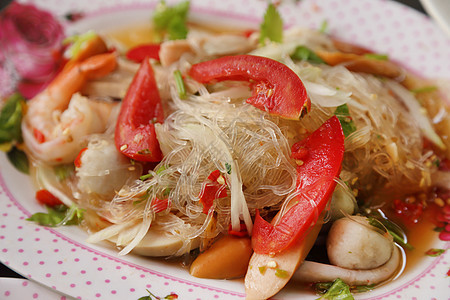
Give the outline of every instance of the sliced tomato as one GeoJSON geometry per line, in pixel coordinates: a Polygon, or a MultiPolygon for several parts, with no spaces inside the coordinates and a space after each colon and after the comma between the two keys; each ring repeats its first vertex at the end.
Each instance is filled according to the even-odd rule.
{"type": "Polygon", "coordinates": [[[154,123],[162,123],[164,120],[164,114],[158,89],[156,83],[153,70],[148,60],[144,60],[141,65],[132,82],[122,103],[115,131],[115,143],[118,150],[125,155],[137,161],[156,162],[162,160],[162,153],[155,133],[154,123]]]}
{"type": "Polygon", "coordinates": [[[61,200],[52,194],[52,193],[45,189],[41,189],[41,190],[36,191],[35,197],[39,204],[40,203],[42,205],[46,205],[51,207],[63,204],[61,200]]]}
{"type": "Polygon", "coordinates": [[[304,237],[310,227],[316,223],[319,216],[328,203],[336,185],[335,179],[340,174],[344,151],[344,135],[339,120],[334,115],[307,138],[293,145],[293,156],[303,161],[297,167],[297,190],[300,195],[291,201],[295,201],[284,215],[280,218],[276,224],[271,224],[264,220],[257,210],[252,236],[252,245],[255,253],[270,254],[278,253],[287,248],[299,239],[304,237]]]}
{"type": "Polygon", "coordinates": [[[202,83],[209,83],[217,81],[233,80],[242,81],[249,81],[252,86],[252,96],[246,100],[248,103],[271,114],[280,116],[289,119],[299,119],[310,110],[311,103],[304,86],[299,77],[287,66],[277,61],[263,57],[248,55],[239,55],[235,56],[228,56],[196,64],[191,67],[189,74],[195,80],[202,83]]]}
{"type": "Polygon", "coordinates": [[[138,63],[140,63],[146,58],[150,58],[158,60],[160,60],[159,56],[160,44],[143,44],[132,48],[126,52],[126,57],[129,59],[138,63]]]}

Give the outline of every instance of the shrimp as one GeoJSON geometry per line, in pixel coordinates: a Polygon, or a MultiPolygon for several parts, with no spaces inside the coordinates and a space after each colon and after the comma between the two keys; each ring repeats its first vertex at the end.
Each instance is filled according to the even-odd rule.
{"type": "Polygon", "coordinates": [[[86,135],[105,131],[114,104],[102,101],[93,101],[77,93],[87,81],[105,76],[116,68],[116,55],[112,53],[106,53],[93,56],[72,64],[69,68],[65,68],[46,89],[29,101],[28,110],[22,122],[22,129],[24,141],[31,155],[50,164],[65,163],[73,161],[78,153],[83,148],[82,140],[86,135]]]}

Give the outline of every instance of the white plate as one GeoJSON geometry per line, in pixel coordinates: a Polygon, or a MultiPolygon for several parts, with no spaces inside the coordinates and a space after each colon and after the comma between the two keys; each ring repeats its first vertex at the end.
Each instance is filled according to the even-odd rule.
{"type": "Polygon", "coordinates": [[[47,287],[41,285],[29,280],[24,279],[12,278],[0,278],[0,298],[6,300],[29,299],[61,300],[68,300],[71,299],[47,287]]]}
{"type": "Polygon", "coordinates": [[[436,22],[444,31],[450,38],[450,1],[446,0],[420,0],[420,1],[425,9],[433,18],[436,22]]]}
{"type": "MultiPolygon", "coordinates": [[[[76,227],[67,227],[55,229],[35,226],[25,220],[31,213],[43,210],[35,201],[33,189],[29,178],[17,172],[8,162],[5,155],[0,154],[0,260],[21,274],[56,290],[80,299],[136,299],[147,294],[146,289],[161,298],[173,292],[183,299],[239,299],[245,297],[242,280],[204,280],[191,277],[186,270],[177,265],[158,260],[129,255],[121,258],[114,249],[106,245],[93,245],[85,243],[86,233],[76,227]]],[[[330,32],[341,39],[368,47],[380,53],[389,53],[390,57],[403,64],[413,71],[424,76],[450,79],[450,40],[426,17],[413,10],[398,4],[384,0],[304,0],[286,3],[281,9],[286,24],[319,28],[323,21],[327,20],[330,32]]],[[[356,299],[448,299],[449,282],[447,275],[450,265],[449,253],[434,258],[425,256],[414,268],[396,280],[371,292],[359,295],[356,299]]],[[[86,18],[70,28],[77,30],[91,28],[103,28],[107,24],[124,24],[132,20],[148,20],[155,2],[121,0],[109,1],[72,0],[63,2],[55,0],[32,1],[61,16],[69,12],[85,11],[86,18]]],[[[193,16],[225,21],[231,24],[244,23],[258,25],[265,9],[266,1],[227,1],[219,0],[195,1],[191,3],[193,16]]],[[[276,299],[314,299],[315,295],[305,294],[293,287],[277,295],[276,299]]],[[[432,247],[448,249],[450,245],[436,239],[432,247]]]]}

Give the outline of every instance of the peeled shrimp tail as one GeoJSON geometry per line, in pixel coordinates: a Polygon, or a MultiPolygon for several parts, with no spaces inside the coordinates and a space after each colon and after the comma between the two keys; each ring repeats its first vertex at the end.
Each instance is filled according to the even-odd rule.
{"type": "Polygon", "coordinates": [[[103,132],[106,128],[105,120],[107,120],[114,103],[107,103],[108,109],[97,109],[98,105],[105,106],[105,104],[93,101],[75,93],[79,91],[87,81],[105,76],[116,68],[116,55],[112,53],[105,53],[90,57],[63,70],[47,88],[30,101],[28,111],[22,123],[23,138],[26,145],[32,155],[49,163],[63,163],[73,161],[83,145],[82,140],[86,135],[103,132]]]}

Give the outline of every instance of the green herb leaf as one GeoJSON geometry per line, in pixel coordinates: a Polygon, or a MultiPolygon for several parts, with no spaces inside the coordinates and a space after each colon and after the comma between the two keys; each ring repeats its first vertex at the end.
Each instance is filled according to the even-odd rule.
{"type": "Polygon", "coordinates": [[[321,299],[322,300],[354,300],[354,298],[351,293],[349,287],[345,282],[338,278],[334,281],[333,282],[324,294],[319,298],[317,300],[321,299]]]}
{"type": "Polygon", "coordinates": [[[259,40],[260,44],[264,45],[267,39],[271,41],[281,43],[283,39],[283,21],[279,13],[274,4],[270,3],[266,10],[263,21],[260,27],[260,36],[259,40]]]}
{"type": "Polygon", "coordinates": [[[15,168],[21,172],[27,174],[29,174],[29,163],[27,155],[21,150],[13,146],[9,152],[7,152],[7,157],[8,159],[15,168]]]}
{"type": "Polygon", "coordinates": [[[338,106],[334,114],[338,117],[339,120],[343,130],[344,136],[346,137],[355,131],[356,131],[356,126],[351,116],[350,117],[349,109],[347,105],[348,104],[343,104],[339,106],[338,106]]]}
{"type": "Polygon", "coordinates": [[[170,300],[174,300],[178,299],[178,295],[174,293],[167,295],[163,298],[156,296],[153,294],[148,290],[146,291],[150,294],[148,296],[144,296],[137,299],[140,300],[151,300],[156,299],[154,300],[161,299],[170,300]]]}
{"type": "Polygon", "coordinates": [[[180,70],[175,70],[174,73],[176,88],[180,99],[186,99],[186,90],[183,78],[180,70]]]}
{"type": "Polygon", "coordinates": [[[387,61],[389,60],[389,56],[385,54],[370,53],[366,53],[365,55],[364,53],[364,57],[376,60],[387,61]]]}
{"type": "Polygon", "coordinates": [[[266,266],[263,266],[259,267],[259,270],[260,274],[264,275],[266,271],[267,267],[266,266]]]}
{"type": "Polygon", "coordinates": [[[291,55],[291,58],[297,60],[303,60],[308,61],[312,63],[322,64],[325,63],[316,53],[307,47],[305,46],[298,46],[291,55]]]}
{"type": "Polygon", "coordinates": [[[173,6],[167,6],[166,1],[161,1],[158,5],[153,16],[152,20],[156,31],[162,36],[166,33],[168,34],[168,38],[172,40],[177,39],[186,39],[188,31],[186,23],[190,5],[189,1],[181,2],[173,6]]]}
{"type": "Polygon", "coordinates": [[[439,249],[433,248],[425,252],[426,255],[429,256],[433,257],[437,257],[443,254],[447,250],[443,249],[439,249]]]}
{"type": "MultiPolygon", "coordinates": [[[[25,100],[20,94],[16,93],[9,97],[1,110],[0,115],[0,145],[7,143],[14,144],[18,142],[22,142],[21,123],[22,118],[23,114],[23,108],[25,104],[25,100]]],[[[7,151],[12,147],[6,147],[7,151]]]]}
{"type": "Polygon", "coordinates": [[[53,227],[65,225],[78,225],[82,219],[84,210],[80,209],[76,205],[72,205],[70,208],[64,205],[56,205],[58,206],[50,207],[46,206],[47,213],[40,212],[34,214],[26,220],[35,222],[43,226],[53,227]]]}

